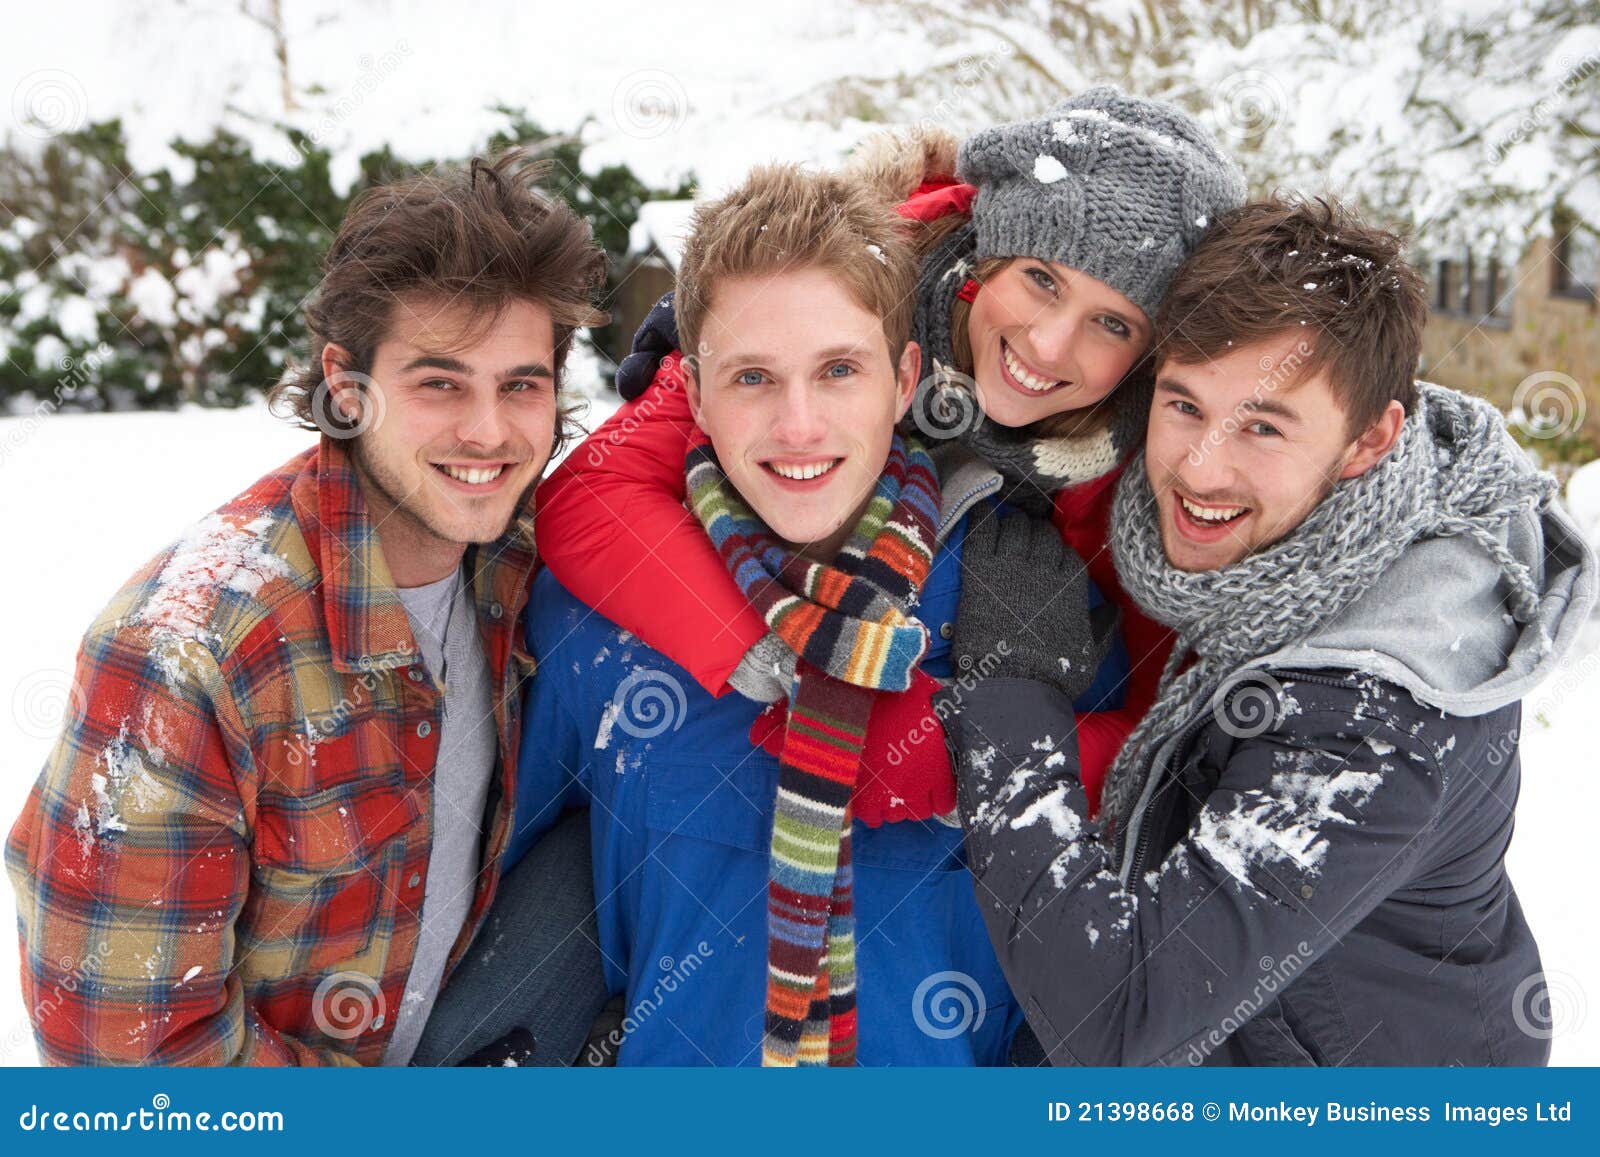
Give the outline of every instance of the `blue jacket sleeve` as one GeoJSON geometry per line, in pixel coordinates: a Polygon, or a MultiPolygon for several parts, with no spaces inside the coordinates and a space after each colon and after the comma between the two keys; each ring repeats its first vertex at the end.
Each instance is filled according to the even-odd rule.
{"type": "MultiPolygon", "coordinates": [[[[571,708],[561,685],[562,673],[555,663],[541,663],[524,693],[523,719],[517,778],[515,827],[501,867],[508,872],[556,822],[564,809],[589,805],[587,744],[583,740],[576,712],[571,708]]],[[[538,658],[536,625],[530,618],[527,647],[538,658]]]]}

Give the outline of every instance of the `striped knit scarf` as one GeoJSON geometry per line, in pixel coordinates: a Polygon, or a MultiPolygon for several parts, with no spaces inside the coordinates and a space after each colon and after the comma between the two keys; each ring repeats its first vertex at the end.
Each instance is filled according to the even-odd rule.
{"type": "Polygon", "coordinates": [[[728,481],[709,445],[696,446],[686,458],[687,487],[692,506],[733,577],[771,629],[798,656],[780,767],[769,867],[768,976],[763,1065],[853,1065],[856,1051],[854,932],[850,844],[851,798],[876,692],[906,690],[928,643],[926,630],[910,613],[930,569],[940,497],[936,471],[922,444],[897,435],[872,498],[845,547],[831,565],[802,559],[776,540],[728,481]]]}

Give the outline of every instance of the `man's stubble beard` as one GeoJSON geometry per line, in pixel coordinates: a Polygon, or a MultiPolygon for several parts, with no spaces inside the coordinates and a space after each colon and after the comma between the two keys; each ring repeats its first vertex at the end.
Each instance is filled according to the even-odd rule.
{"type": "Polygon", "coordinates": [[[351,441],[348,452],[352,466],[365,493],[369,510],[372,505],[372,495],[380,496],[387,509],[381,517],[373,520],[375,528],[394,519],[402,520],[404,529],[455,545],[492,542],[503,536],[524,508],[542,478],[543,471],[532,479],[518,496],[505,523],[490,536],[483,538],[458,538],[436,526],[428,519],[426,506],[415,501],[415,492],[407,496],[398,480],[373,462],[365,447],[365,435],[351,441]]]}

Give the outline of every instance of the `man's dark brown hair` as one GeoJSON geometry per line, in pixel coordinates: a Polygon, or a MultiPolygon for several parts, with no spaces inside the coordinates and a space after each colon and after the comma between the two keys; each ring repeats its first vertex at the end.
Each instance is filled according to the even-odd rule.
{"type": "MultiPolygon", "coordinates": [[[[311,341],[309,366],[276,384],[267,395],[274,409],[312,431],[338,420],[323,391],[322,356],[329,343],[344,347],[352,358],[345,370],[370,375],[376,349],[390,330],[397,297],[422,296],[468,307],[488,327],[506,306],[516,301],[538,302],[548,309],[553,323],[555,370],[558,381],[576,328],[604,324],[607,316],[593,304],[606,278],[607,256],[593,240],[591,226],[565,203],[537,188],[549,166],[529,162],[519,149],[475,160],[465,167],[444,167],[363,192],[350,206],[324,262],[322,284],[306,315],[311,341]]],[[[564,409],[558,444],[571,434],[570,417],[564,409]]]]}
{"type": "Polygon", "coordinates": [[[1417,400],[1415,378],[1428,308],[1423,279],[1403,258],[1401,237],[1371,226],[1336,200],[1275,197],[1251,202],[1221,217],[1175,275],[1156,321],[1155,347],[1159,360],[1191,365],[1217,359],[1251,344],[1296,331],[1307,334],[1311,351],[1299,364],[1294,380],[1305,381],[1325,369],[1352,438],[1368,428],[1394,399],[1410,414],[1417,400]]]}

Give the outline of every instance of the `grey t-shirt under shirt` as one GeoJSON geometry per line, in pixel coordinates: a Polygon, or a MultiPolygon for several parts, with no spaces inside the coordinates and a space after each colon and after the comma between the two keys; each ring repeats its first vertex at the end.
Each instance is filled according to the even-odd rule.
{"type": "Polygon", "coordinates": [[[448,955],[471,908],[480,862],[483,814],[496,757],[496,724],[493,713],[491,677],[480,639],[477,618],[467,591],[461,568],[436,583],[398,591],[428,669],[444,687],[437,761],[432,782],[433,835],[416,951],[384,1065],[406,1065],[410,1061],[438,995],[448,955]]]}

